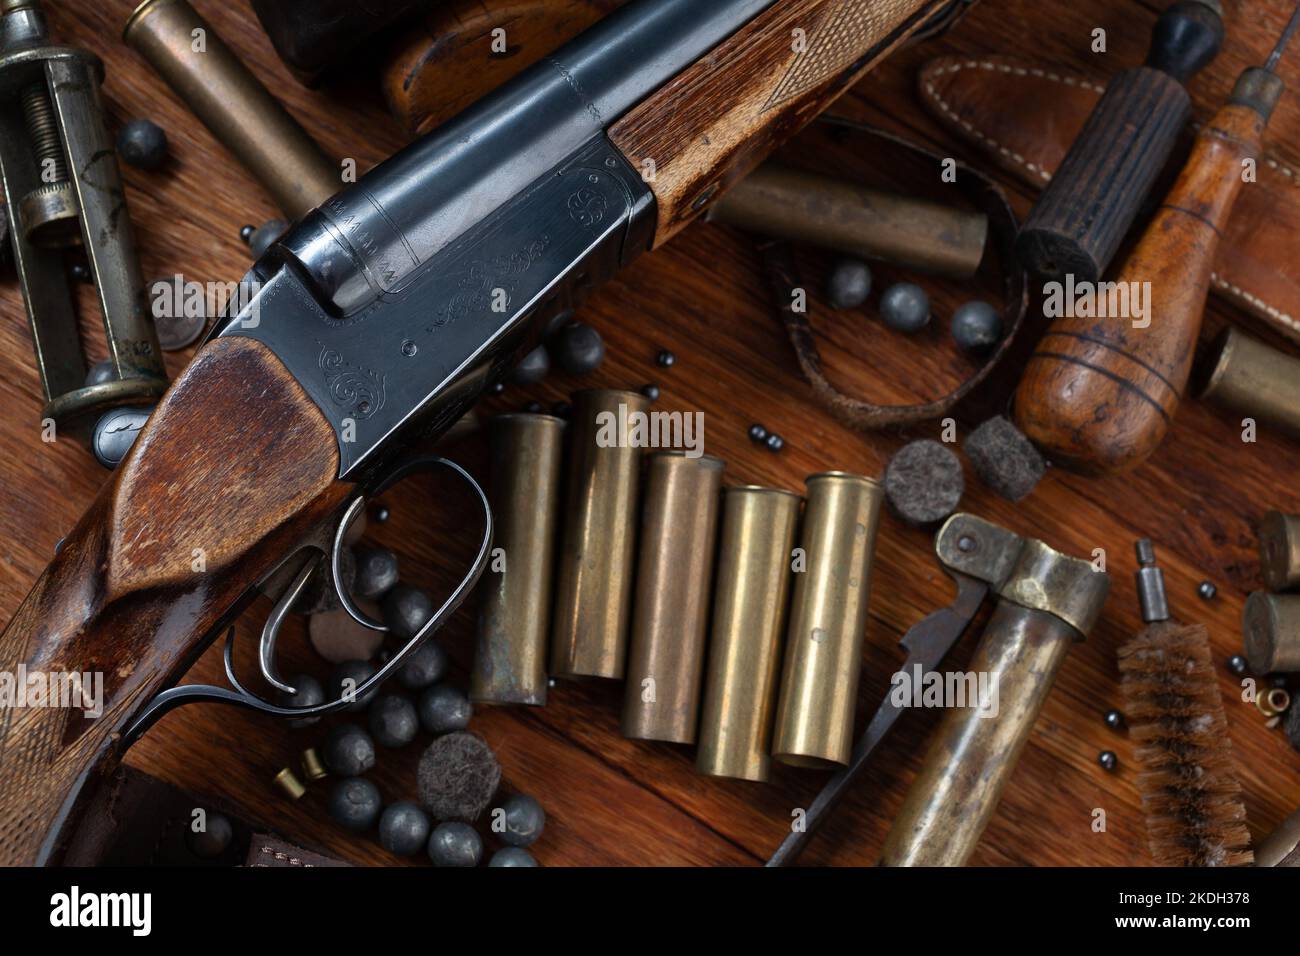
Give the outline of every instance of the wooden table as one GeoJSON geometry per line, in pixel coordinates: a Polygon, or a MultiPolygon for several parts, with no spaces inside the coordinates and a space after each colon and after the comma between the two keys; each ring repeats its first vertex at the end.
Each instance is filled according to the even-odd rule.
{"type": "MultiPolygon", "coordinates": [[[[1131,742],[1103,724],[1103,714],[1120,703],[1115,651],[1140,625],[1132,578],[1134,538],[1150,535],[1157,543],[1175,615],[1209,625],[1218,659],[1240,652],[1241,602],[1259,584],[1254,530],[1266,509],[1300,510],[1300,446],[1267,433],[1243,446],[1235,417],[1189,400],[1155,459],[1130,475],[1094,481],[1053,469],[1032,496],[1015,507],[981,486],[970,471],[963,508],[1080,556],[1105,548],[1114,582],[1105,615],[1087,643],[1073,648],[974,860],[974,864],[1148,864],[1131,742]],[[1117,771],[1103,771],[1096,758],[1106,748],[1119,754],[1117,771]],[[1202,578],[1219,586],[1212,602],[1195,596],[1202,578]],[[1107,811],[1106,832],[1092,832],[1094,807],[1107,811]]],[[[768,310],[752,238],[714,225],[697,225],[596,293],[579,316],[605,334],[610,354],[601,370],[581,381],[554,374],[541,388],[510,388],[481,410],[513,409],[534,398],[549,404],[584,386],[662,386],[661,408],[705,412],[708,450],[728,460],[728,480],[799,487],[807,474],[835,467],[878,476],[892,453],[908,439],[939,436],[936,423],[901,433],[855,433],[814,403],[783,333],[768,310]],[[745,433],[756,419],[787,439],[780,455],[755,446],[745,433]],[[661,347],[678,355],[673,369],[655,367],[661,347]]],[[[695,772],[692,749],[627,741],[617,732],[621,684],[562,684],[544,709],[480,708],[472,725],[497,750],[507,788],[533,794],[546,806],[549,826],[535,853],[544,864],[753,864],[765,858],[824,781],[821,773],[780,767],[769,785],[712,779],[695,772]]],[[[160,175],[123,167],[147,279],[233,280],[250,262],[238,229],[278,215],[270,200],[119,37],[132,0],[47,3],[55,41],[89,47],[107,62],[105,96],[113,129],[132,116],[148,116],[167,128],[174,160],[160,175]]],[[[941,54],[1018,53],[1108,75],[1143,58],[1158,2],[985,0],[951,35],[895,56],[835,107],[977,164],[982,158],[941,131],[919,105],[912,88],[919,64],[941,54]],[[1109,54],[1088,52],[1094,27],[1107,29],[1109,54]]],[[[361,863],[392,862],[372,838],[346,835],[326,817],[322,783],[296,804],[281,797],[270,778],[322,735],[228,708],[197,705],[169,715],[128,754],[128,762],[190,790],[226,799],[291,840],[361,863]]],[[[0,283],[0,390],[4,419],[0,616],[7,620],[106,475],[74,442],[41,443],[39,389],[21,297],[11,276],[0,283]]],[[[360,68],[342,90],[307,91],[280,64],[246,4],[196,0],[195,5],[333,155],[354,157],[363,171],[400,145],[403,138],[360,68]]],[[[886,331],[867,314],[813,314],[832,372],[844,388],[881,399],[921,399],[959,380],[970,366],[952,351],[943,320],[912,340],[886,331]]],[[[878,541],[858,722],[875,707],[901,657],[896,641],[910,625],[951,598],[951,586],[933,559],[929,535],[886,515],[878,541]]],[[[919,763],[936,713],[907,714],[858,787],[803,858],[809,864],[872,864],[919,763]]],[[[1239,682],[1224,667],[1220,681],[1252,833],[1262,836],[1300,802],[1300,757],[1240,694],[1239,682]]],[[[432,504],[434,488],[417,480],[387,497],[393,518],[369,535],[400,552],[405,579],[444,591],[470,552],[472,533],[432,504]]],[[[1241,67],[1261,60],[1271,42],[1268,29],[1245,22],[1244,7],[1266,7],[1275,30],[1289,2],[1228,3],[1226,50],[1191,87],[1201,117],[1221,101],[1241,67]]],[[[388,800],[413,796],[418,745],[382,755],[373,777],[388,800]]],[[[462,681],[470,660],[475,601],[469,601],[442,636],[462,681]]],[[[1283,154],[1300,154],[1300,94],[1291,93],[1273,120],[1270,139],[1283,154]]],[[[1006,402],[1019,368],[998,370],[998,396],[955,415],[964,431],[1006,402]]],[[[287,667],[324,673],[298,620],[286,632],[287,667]]],[[[1231,320],[1258,333],[1257,323],[1212,300],[1206,336],[1231,320]]],[[[189,680],[220,680],[219,652],[210,649],[189,680]]],[[[240,631],[246,656],[267,606],[261,600],[240,631]]],[[[937,313],[944,320],[964,290],[950,284],[936,292],[937,313]]],[[[472,438],[456,451],[482,473],[482,443],[472,438]]],[[[85,326],[92,359],[103,357],[93,309],[85,326]]],[[[1003,181],[1021,215],[1032,198],[1015,182],[1003,181]]],[[[1291,89],[1300,90],[1298,52],[1281,69],[1291,89]]],[[[973,640],[951,658],[962,667],[973,640]]],[[[189,355],[168,357],[174,375],[189,355]]],[[[881,284],[903,274],[881,267],[881,284]]]]}

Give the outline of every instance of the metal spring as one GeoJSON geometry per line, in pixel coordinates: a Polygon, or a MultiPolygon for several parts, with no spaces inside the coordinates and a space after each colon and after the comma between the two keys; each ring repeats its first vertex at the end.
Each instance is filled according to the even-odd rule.
{"type": "Polygon", "coordinates": [[[68,173],[60,136],[52,105],[44,84],[35,84],[23,90],[21,98],[28,129],[41,173],[42,182],[48,184],[68,181],[68,173]]]}

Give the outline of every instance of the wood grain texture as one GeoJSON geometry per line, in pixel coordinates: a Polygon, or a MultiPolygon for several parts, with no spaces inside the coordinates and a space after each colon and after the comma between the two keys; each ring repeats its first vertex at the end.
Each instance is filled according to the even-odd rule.
{"type": "Polygon", "coordinates": [[[436,5],[395,38],[383,65],[382,88],[391,112],[412,135],[426,133],[473,103],[486,90],[500,85],[621,5],[625,0],[447,0],[436,5]],[[504,48],[494,45],[495,30],[504,30],[504,48]]]}
{"type": "MultiPolygon", "coordinates": [[[[1159,453],[1127,475],[1089,480],[1054,468],[1031,496],[1014,507],[979,484],[969,470],[965,509],[1078,555],[1105,547],[1114,584],[1104,615],[1087,642],[1072,647],[995,814],[970,860],[973,865],[1149,865],[1133,745],[1102,722],[1107,709],[1121,705],[1116,649],[1141,629],[1132,577],[1132,540],[1155,538],[1176,616],[1208,625],[1216,663],[1241,650],[1241,602],[1260,582],[1254,533],[1266,509],[1300,512],[1300,444],[1266,428],[1254,444],[1242,445],[1238,417],[1190,400],[1180,411],[1159,453]],[[1095,759],[1104,748],[1118,753],[1119,769],[1107,774],[1095,759]],[[1212,603],[1194,596],[1202,578],[1219,585],[1212,603]],[[1107,811],[1107,832],[1092,832],[1093,809],[1107,811]]],[[[579,314],[605,336],[609,356],[599,371],[582,379],[556,373],[539,386],[512,387],[482,404],[484,414],[562,400],[579,387],[662,387],[659,408],[706,414],[706,450],[728,461],[727,483],[758,482],[799,489],[805,475],[834,467],[878,475],[893,452],[910,439],[939,437],[937,424],[868,435],[843,426],[816,404],[769,306],[753,238],[712,224],[697,224],[596,292],[579,314]],[[787,438],[780,456],[752,444],[745,431],[756,419],[787,438]],[[654,365],[661,347],[678,355],[672,370],[654,365]]],[[[825,775],[778,766],[769,785],[705,778],[696,771],[691,748],[627,741],[619,735],[620,683],[564,684],[552,689],[545,709],[479,708],[471,725],[496,749],[507,789],[535,795],[548,811],[547,831],[532,849],[544,865],[755,865],[788,833],[792,808],[808,806],[825,775]]],[[[69,0],[48,10],[56,38],[89,47],[107,61],[106,101],[113,125],[144,115],[166,127],[174,159],[163,173],[122,170],[147,276],[230,281],[249,266],[238,227],[278,215],[274,205],[136,57],[116,41],[132,0],[69,0]]],[[[981,58],[995,52],[1061,62],[1077,72],[1110,76],[1144,58],[1160,2],[981,0],[955,32],[931,44],[897,51],[837,103],[834,111],[872,122],[968,161],[986,162],[924,113],[913,95],[917,68],[936,55],[981,58]],[[1088,40],[1095,27],[1107,30],[1109,54],[1092,54],[1088,40]]],[[[358,863],[399,864],[372,836],[345,833],[326,817],[327,780],[296,802],[285,801],[270,780],[342,717],[305,730],[230,708],[197,705],[168,715],[128,753],[126,761],[193,792],[224,798],[293,841],[358,863]]],[[[0,458],[0,620],[12,613],[107,476],[86,452],[71,441],[39,442],[40,389],[17,285],[6,276],[0,284],[0,424],[10,453],[0,458]]],[[[844,387],[881,402],[918,401],[956,383],[972,366],[950,343],[943,318],[971,297],[996,295],[996,286],[925,281],[937,320],[913,338],[880,325],[874,307],[831,313],[818,294],[830,260],[811,251],[807,256],[812,321],[830,374],[844,387]]],[[[403,143],[403,131],[359,71],[351,84],[314,91],[301,88],[279,62],[246,4],[194,0],[195,6],[332,155],[354,156],[364,171],[403,143]]],[[[953,596],[951,584],[935,565],[929,535],[882,514],[858,703],[859,728],[889,686],[903,631],[953,596]]],[[[807,864],[872,865],[921,763],[939,713],[906,714],[874,763],[800,859],[807,864]]],[[[393,519],[370,525],[366,539],[398,551],[403,578],[438,595],[455,583],[476,542],[432,483],[420,478],[384,496],[393,519]]],[[[1240,694],[1240,682],[1221,666],[1217,672],[1251,832],[1259,840],[1300,805],[1300,757],[1240,694]]],[[[1195,116],[1204,121],[1224,101],[1239,70],[1262,61],[1293,8],[1289,0],[1226,4],[1229,43],[1192,85],[1195,116]]],[[[934,179],[850,153],[808,155],[795,139],[781,161],[876,185],[921,190],[934,179]]],[[[387,800],[413,797],[420,743],[382,754],[371,777],[387,800]]],[[[463,684],[473,655],[476,600],[470,599],[442,633],[454,680],[463,684]]],[[[1012,361],[988,394],[970,398],[956,412],[960,434],[1006,406],[1021,368],[1012,361]]],[[[1281,156],[1300,157],[1300,99],[1288,92],[1270,124],[1269,141],[1281,156]]],[[[284,628],[285,671],[327,675],[296,618],[284,628]]],[[[1272,345],[1295,352],[1279,335],[1216,299],[1207,311],[1204,340],[1233,320],[1272,345]]],[[[484,478],[485,444],[472,438],[448,451],[484,478]]],[[[220,653],[212,648],[194,664],[185,680],[221,681],[220,653]]],[[[270,605],[259,599],[238,629],[244,658],[270,605]]],[[[1033,195],[1008,174],[1001,179],[1022,217],[1033,195]]],[[[1287,57],[1279,69],[1290,90],[1300,89],[1300,58],[1287,57]]],[[[94,359],[104,357],[93,311],[84,329],[94,359]]],[[[876,287],[914,276],[880,266],[876,287]]],[[[975,642],[968,640],[951,659],[964,668],[975,642]]],[[[168,355],[173,375],[189,355],[168,355]]]]}
{"type": "Polygon", "coordinates": [[[1110,305],[1102,305],[1102,288],[1098,285],[1097,306],[1089,315],[1065,315],[1055,320],[1041,339],[1016,393],[1015,413],[1019,427],[1057,462],[1087,473],[1118,473],[1131,469],[1150,456],[1163,439],[1186,390],[1220,236],[1243,184],[1244,163],[1257,157],[1264,123],[1256,112],[1244,106],[1227,106],[1203,129],[1181,175],[1148,224],[1139,242],[1114,280],[1129,304],[1117,315],[1113,308],[1124,301],[1107,295],[1110,305]],[[1130,295],[1141,294],[1147,311],[1139,320],[1130,295]]]}
{"type": "Polygon", "coordinates": [[[924,21],[927,14],[942,5],[932,0],[784,0],[755,17],[751,22],[641,104],[610,129],[610,140],[640,170],[653,163],[654,177],[646,179],[657,200],[658,220],[654,244],[660,246],[708,208],[711,201],[751,170],[776,146],[789,139],[924,21]]]}
{"type": "Polygon", "coordinates": [[[63,820],[73,806],[91,795],[79,792],[88,779],[111,769],[117,736],[155,692],[175,681],[202,648],[201,641],[227,612],[292,546],[341,502],[346,486],[335,480],[339,460],[332,428],[277,359],[251,338],[220,339],[203,349],[163,399],[113,480],[106,485],[0,636],[0,669],[9,674],[84,674],[87,690],[104,696],[83,706],[5,706],[0,712],[0,864],[33,863],[57,854],[63,820]]]}

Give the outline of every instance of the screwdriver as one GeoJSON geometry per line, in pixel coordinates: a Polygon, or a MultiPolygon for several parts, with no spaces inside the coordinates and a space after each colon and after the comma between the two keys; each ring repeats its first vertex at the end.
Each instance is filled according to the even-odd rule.
{"type": "Polygon", "coordinates": [[[1044,280],[1062,280],[1067,274],[1092,283],[1105,274],[1122,240],[1150,195],[1158,174],[1165,168],[1192,113],[1186,83],[1215,57],[1224,38],[1220,0],[1180,0],[1164,10],[1156,20],[1145,64],[1121,71],[1111,81],[1017,235],[1016,253],[1028,270],[1044,280]]]}
{"type": "Polygon", "coordinates": [[[1239,77],[1228,100],[1199,131],[1190,158],[1113,283],[1099,283],[1092,310],[1067,308],[1042,337],[1017,389],[1014,412],[1019,428],[1060,464],[1083,473],[1115,473],[1134,467],[1147,458],[1163,439],[1186,385],[1208,293],[1216,247],[1239,191],[1257,163],[1263,132],[1285,86],[1273,71],[1300,22],[1298,5],[1264,66],[1248,68],[1239,77]],[[1136,304],[1146,289],[1143,316],[1098,314],[1102,302],[1136,304]]]}

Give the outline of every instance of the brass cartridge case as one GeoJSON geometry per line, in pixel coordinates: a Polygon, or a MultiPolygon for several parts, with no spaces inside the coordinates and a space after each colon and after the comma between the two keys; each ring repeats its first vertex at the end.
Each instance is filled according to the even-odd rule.
{"type": "Polygon", "coordinates": [[[185,0],[145,0],[130,15],[123,32],[124,41],[144,57],[211,132],[265,188],[290,220],[297,220],[342,188],[341,170],[185,0]],[[204,50],[195,50],[200,41],[204,50]]]}
{"type": "Polygon", "coordinates": [[[564,420],[542,414],[508,414],[495,417],[490,424],[491,464],[491,501],[494,518],[494,549],[501,549],[504,565],[489,564],[478,621],[476,653],[470,680],[470,696],[473,701],[509,704],[545,705],[547,693],[546,653],[550,618],[554,556],[560,508],[564,420]]]}
{"type": "Polygon", "coordinates": [[[1300,584],[1300,516],[1286,515],[1276,511],[1269,511],[1261,522],[1259,533],[1259,555],[1262,577],[1268,589],[1274,591],[1284,591],[1293,589],[1300,584]]]}
{"type": "Polygon", "coordinates": [[[791,491],[743,485],[725,490],[704,698],[700,719],[697,767],[702,773],[765,782],[770,776],[771,735],[791,574],[791,559],[802,498],[791,491]]]}
{"type": "Polygon", "coordinates": [[[967,674],[986,675],[988,697],[958,707],[951,701],[885,843],[880,863],[886,866],[961,866],[967,861],[992,816],[1071,644],[1084,638],[1097,619],[1109,587],[1109,578],[1085,561],[1060,554],[1039,541],[1027,538],[1010,577],[998,588],[999,600],[968,666],[967,674]]]}
{"type": "Polygon", "coordinates": [[[552,639],[551,674],[557,677],[597,677],[620,679],[624,673],[634,567],[641,451],[628,442],[631,413],[645,413],[650,401],[638,392],[592,389],[575,394],[571,417],[566,501],[561,548],[558,561],[552,639]]]}
{"type": "Polygon", "coordinates": [[[1221,333],[1212,350],[1213,359],[1207,366],[1208,372],[1199,381],[1198,393],[1200,397],[1300,439],[1300,361],[1248,336],[1230,326],[1221,333]]]}
{"type": "Polygon", "coordinates": [[[985,214],[921,199],[875,190],[850,182],[789,168],[769,161],[732,187],[713,207],[709,218],[760,234],[810,244],[856,256],[887,261],[926,272],[958,278],[969,278],[977,271],[984,253],[989,223],[985,214]]]}
{"type": "Polygon", "coordinates": [[[1244,652],[1252,671],[1261,674],[1300,672],[1300,595],[1275,595],[1257,590],[1249,595],[1243,608],[1243,626],[1244,652]]]}
{"type": "Polygon", "coordinates": [[[646,463],[645,489],[621,732],[629,738],[685,743],[695,742],[701,690],[718,519],[723,460],[707,455],[692,458],[678,451],[652,453],[646,463]]]}
{"type": "Polygon", "coordinates": [[[795,575],[772,751],[774,758],[795,766],[827,768],[847,764],[851,752],[853,719],[868,606],[871,566],[883,491],[872,478],[840,472],[827,472],[807,478],[807,502],[799,544],[807,568],[795,575]]]}

